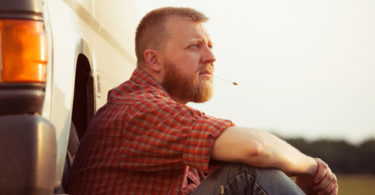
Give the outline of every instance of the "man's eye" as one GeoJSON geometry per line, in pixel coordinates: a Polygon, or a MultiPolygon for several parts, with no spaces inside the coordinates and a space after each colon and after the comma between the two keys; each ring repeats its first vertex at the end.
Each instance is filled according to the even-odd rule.
{"type": "Polygon", "coordinates": [[[199,44],[193,44],[189,46],[192,48],[198,48],[196,49],[200,48],[199,44]]]}

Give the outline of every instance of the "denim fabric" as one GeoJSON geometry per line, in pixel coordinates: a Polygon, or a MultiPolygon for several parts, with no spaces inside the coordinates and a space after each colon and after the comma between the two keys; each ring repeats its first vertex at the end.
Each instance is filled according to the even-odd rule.
{"type": "Polygon", "coordinates": [[[301,195],[305,193],[287,176],[282,171],[275,169],[269,169],[255,168],[244,164],[230,163],[210,175],[204,180],[201,183],[191,194],[194,195],[261,195],[301,195]]]}

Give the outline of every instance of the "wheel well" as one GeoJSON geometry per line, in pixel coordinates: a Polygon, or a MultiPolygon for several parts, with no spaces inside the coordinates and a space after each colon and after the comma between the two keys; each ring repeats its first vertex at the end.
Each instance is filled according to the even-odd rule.
{"type": "Polygon", "coordinates": [[[72,120],[76,128],[79,139],[81,139],[91,120],[93,116],[95,111],[94,88],[93,78],[90,64],[86,56],[82,54],[78,55],[76,71],[74,92],[72,120]]]}

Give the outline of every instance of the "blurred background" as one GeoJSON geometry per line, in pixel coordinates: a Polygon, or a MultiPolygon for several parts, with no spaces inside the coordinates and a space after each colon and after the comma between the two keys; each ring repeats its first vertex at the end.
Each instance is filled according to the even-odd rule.
{"type": "Polygon", "coordinates": [[[340,194],[375,194],[375,22],[375,0],[279,0],[248,1],[234,0],[230,1],[216,0],[137,0],[138,21],[146,13],[155,8],[167,6],[192,7],[206,14],[210,19],[205,25],[212,39],[217,60],[215,64],[214,97],[208,103],[189,105],[213,116],[232,120],[238,126],[254,127],[270,131],[282,137],[307,154],[319,157],[329,163],[334,172],[339,174],[340,194]],[[231,83],[237,82],[238,86],[231,83]]]}

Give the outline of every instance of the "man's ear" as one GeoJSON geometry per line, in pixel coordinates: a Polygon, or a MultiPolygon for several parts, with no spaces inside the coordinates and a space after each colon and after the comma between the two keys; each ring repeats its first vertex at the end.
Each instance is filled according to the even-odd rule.
{"type": "Polygon", "coordinates": [[[156,50],[150,49],[146,49],[144,52],[144,57],[147,68],[148,67],[152,70],[156,72],[160,72],[161,70],[161,64],[159,59],[158,52],[156,50]]]}

